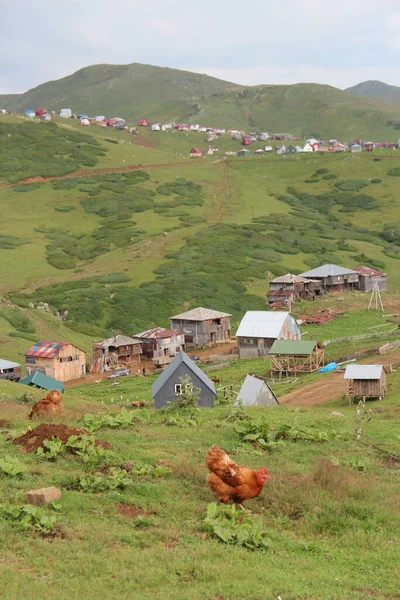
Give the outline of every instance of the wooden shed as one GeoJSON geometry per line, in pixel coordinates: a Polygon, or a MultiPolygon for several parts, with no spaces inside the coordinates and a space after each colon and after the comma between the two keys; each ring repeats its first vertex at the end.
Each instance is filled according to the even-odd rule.
{"type": "Polygon", "coordinates": [[[270,351],[271,359],[271,371],[274,373],[279,373],[279,377],[288,373],[294,374],[303,373],[310,373],[316,371],[324,365],[325,350],[323,346],[316,341],[310,340],[276,340],[272,346],[270,351]]]}
{"type": "Polygon", "coordinates": [[[63,382],[82,377],[86,371],[86,353],[75,345],[69,342],[57,342],[44,340],[40,340],[29,349],[25,354],[27,375],[31,375],[32,373],[39,372],[63,382]]]}
{"type": "Polygon", "coordinates": [[[230,342],[231,335],[231,314],[226,313],[202,307],[199,307],[171,317],[171,329],[184,333],[185,348],[194,347],[200,348],[206,345],[230,342]]]}
{"type": "Polygon", "coordinates": [[[0,359],[0,379],[5,379],[16,382],[20,381],[21,375],[21,364],[2,359],[0,359]]]}
{"type": "Polygon", "coordinates": [[[164,370],[152,385],[152,396],[154,400],[156,409],[160,409],[170,402],[176,400],[178,396],[182,394],[182,378],[189,377],[192,385],[200,390],[200,395],[198,403],[199,407],[213,407],[216,391],[213,383],[204,372],[200,369],[196,363],[192,360],[181,350],[174,359],[164,370]]]}
{"type": "Polygon", "coordinates": [[[364,365],[355,365],[354,364],[346,367],[344,379],[348,381],[348,395],[351,403],[355,397],[365,400],[368,398],[377,398],[382,399],[386,393],[386,373],[383,365],[372,365],[368,364],[364,365]]]}

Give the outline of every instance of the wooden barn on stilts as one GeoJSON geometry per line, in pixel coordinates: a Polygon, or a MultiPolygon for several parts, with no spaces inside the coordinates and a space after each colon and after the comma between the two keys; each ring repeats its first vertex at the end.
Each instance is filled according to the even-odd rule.
{"type": "Polygon", "coordinates": [[[278,374],[280,379],[284,375],[289,374],[310,373],[316,371],[324,365],[325,349],[319,342],[311,340],[276,340],[273,344],[270,351],[271,369],[273,375],[278,374]]]}

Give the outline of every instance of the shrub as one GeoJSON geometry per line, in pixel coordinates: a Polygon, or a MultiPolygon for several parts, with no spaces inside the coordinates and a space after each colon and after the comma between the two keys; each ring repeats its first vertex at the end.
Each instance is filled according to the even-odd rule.
{"type": "Polygon", "coordinates": [[[316,170],[316,173],[320,175],[325,174],[329,172],[329,169],[325,168],[321,168],[316,170]]]}
{"type": "Polygon", "coordinates": [[[25,333],[34,333],[35,329],[32,323],[28,317],[20,310],[13,308],[5,308],[0,310],[0,316],[7,320],[14,328],[25,333]]]}
{"type": "Polygon", "coordinates": [[[337,177],[337,175],[332,173],[329,174],[325,175],[322,176],[323,181],[324,180],[329,180],[336,179],[337,177]]]}
{"type": "Polygon", "coordinates": [[[33,183],[21,184],[23,185],[18,185],[13,188],[14,192],[28,192],[33,191],[40,188],[42,184],[41,182],[31,182],[33,183]]]}
{"type": "Polygon", "coordinates": [[[336,188],[342,191],[350,191],[348,192],[354,191],[356,192],[369,185],[371,181],[364,179],[348,179],[350,180],[345,180],[338,182],[334,184],[336,188]]]}
{"type": "Polygon", "coordinates": [[[55,210],[59,212],[65,212],[63,213],[69,212],[75,210],[75,207],[71,205],[61,205],[55,207],[55,210]]]}
{"type": "Polygon", "coordinates": [[[58,269],[72,269],[77,265],[74,259],[63,252],[59,252],[55,251],[56,252],[51,252],[47,254],[47,260],[50,265],[58,269]]]}
{"type": "Polygon", "coordinates": [[[382,182],[382,180],[378,178],[375,178],[371,180],[371,183],[374,184],[378,184],[382,182]]]}
{"type": "Polygon", "coordinates": [[[308,179],[307,179],[303,182],[310,184],[319,182],[321,180],[318,178],[310,178],[308,179]]]}
{"type": "Polygon", "coordinates": [[[394,176],[399,177],[400,175],[400,167],[394,167],[396,168],[392,168],[386,173],[390,176],[394,176]]]}
{"type": "Polygon", "coordinates": [[[14,249],[19,246],[28,243],[27,241],[20,238],[14,236],[0,235],[0,249],[14,249]]]}

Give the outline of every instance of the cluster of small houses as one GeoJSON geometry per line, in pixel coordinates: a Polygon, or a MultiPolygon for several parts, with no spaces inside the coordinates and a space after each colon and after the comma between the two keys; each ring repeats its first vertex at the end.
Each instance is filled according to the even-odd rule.
{"type": "MultiPolygon", "coordinates": [[[[153,385],[153,392],[156,408],[160,408],[182,391],[181,377],[190,376],[193,385],[201,389],[201,406],[212,406],[216,394],[214,384],[184,351],[231,342],[232,337],[231,314],[207,308],[199,307],[171,317],[169,329],[158,327],[138,333],[131,337],[119,334],[94,344],[90,372],[95,373],[109,372],[123,365],[140,365],[143,358],[151,360],[156,367],[164,367],[163,371],[153,385]]],[[[248,311],[244,316],[236,333],[236,339],[239,359],[270,357],[272,374],[283,375],[315,372],[324,366],[324,347],[316,340],[302,340],[299,324],[289,311],[271,310],[267,311],[248,311]]],[[[26,376],[21,380],[21,365],[0,359],[0,379],[6,379],[43,388],[64,390],[64,382],[81,378],[86,372],[86,353],[73,343],[40,340],[25,352],[26,376]]],[[[353,270],[333,265],[324,265],[298,276],[289,274],[271,281],[270,290],[267,294],[268,304],[277,309],[277,298],[287,299],[312,298],[316,295],[349,289],[371,290],[377,284],[381,290],[386,289],[386,275],[368,267],[361,266],[353,270]]],[[[353,365],[346,370],[346,376],[349,380],[349,396],[382,397],[385,391],[385,372],[381,366],[353,365]]],[[[278,402],[265,380],[251,375],[246,378],[243,391],[245,399],[249,397],[244,393],[252,391],[264,405],[278,402]]]]}

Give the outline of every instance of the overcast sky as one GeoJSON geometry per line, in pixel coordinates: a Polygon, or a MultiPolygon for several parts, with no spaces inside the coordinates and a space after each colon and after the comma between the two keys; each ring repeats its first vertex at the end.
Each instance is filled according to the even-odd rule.
{"type": "Polygon", "coordinates": [[[316,82],[329,84],[343,88],[368,79],[377,79],[400,86],[400,0],[139,0],[40,0],[39,4],[31,0],[0,0],[0,93],[21,92],[51,79],[58,79],[90,64],[138,62],[205,73],[241,84],[316,82]]]}

